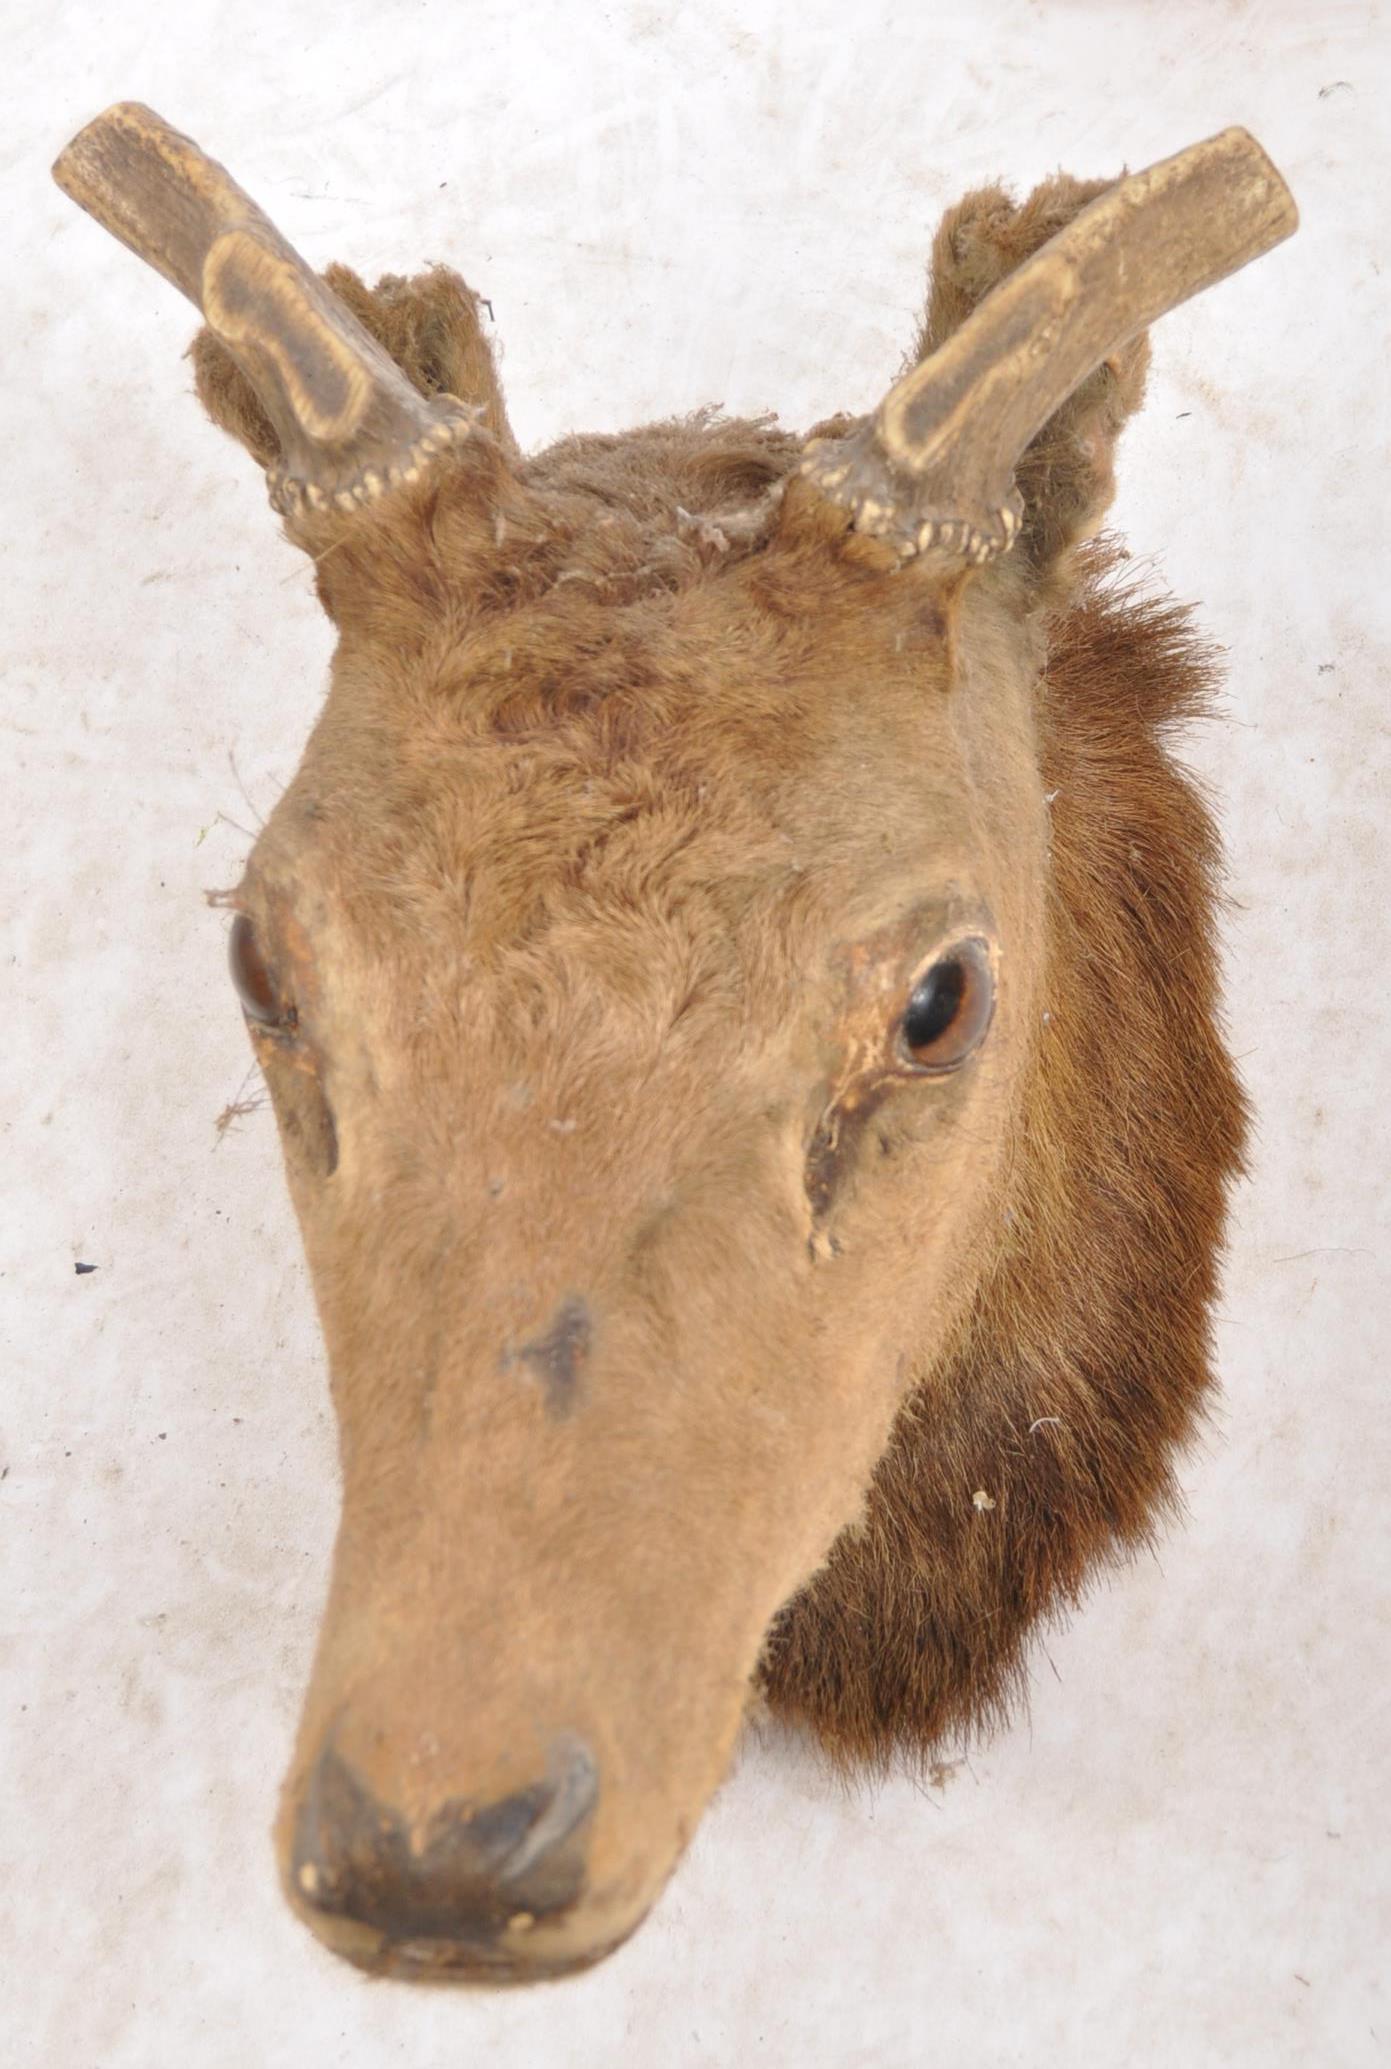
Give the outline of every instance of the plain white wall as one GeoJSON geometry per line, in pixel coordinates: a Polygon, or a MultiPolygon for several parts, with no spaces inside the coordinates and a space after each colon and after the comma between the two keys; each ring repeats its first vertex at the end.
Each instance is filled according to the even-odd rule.
{"type": "Polygon", "coordinates": [[[489,2063],[514,2064],[1371,2064],[1391,2050],[1387,1965],[1388,1006],[1387,193],[1391,18],[1383,4],[1187,0],[947,5],[509,0],[160,6],[8,10],[4,430],[4,1223],[0,1254],[4,1757],[0,1778],[0,2060],[38,2069],[489,2063]],[[204,888],[236,881],[248,828],[294,769],[330,651],[303,562],[278,536],[253,467],[201,420],[181,358],[193,314],[50,186],[48,161],[102,105],[143,97],[228,162],[309,257],[374,271],[448,258],[494,303],[514,421],[528,444],[714,402],[800,424],[877,397],[909,342],[934,221],[974,181],[1136,167],[1237,120],[1273,151],[1304,210],[1297,241],[1159,326],[1151,401],[1124,448],[1117,523],[1231,654],[1226,718],[1185,745],[1221,799],[1232,873],[1226,960],[1233,1041],[1261,1117],[1251,1176],[1238,1201],[1219,1339],[1225,1398],[1185,1472],[1191,1519],[1040,1650],[1031,1714],[926,1793],[901,1780],[843,1793],[795,1742],[751,1742],[654,1918],[609,1964],[561,1987],[491,1998],[371,1984],[317,1948],[279,1902],[267,1832],[314,1634],[335,1514],[334,1455],[316,1329],[268,1114],[215,1133],[249,1066],[204,888]]]}

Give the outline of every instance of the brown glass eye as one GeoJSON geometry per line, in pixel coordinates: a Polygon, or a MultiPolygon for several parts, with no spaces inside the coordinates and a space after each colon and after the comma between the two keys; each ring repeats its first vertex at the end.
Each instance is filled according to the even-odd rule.
{"type": "Polygon", "coordinates": [[[274,1026],[284,1025],[293,1019],[293,1009],[279,994],[262,953],[252,922],[245,913],[238,913],[233,923],[229,940],[229,969],[243,1010],[247,1017],[263,1025],[274,1026]]]}
{"type": "Polygon", "coordinates": [[[926,970],[916,982],[900,1022],[898,1044],[901,1057],[915,1069],[927,1071],[948,1071],[960,1065],[978,1047],[989,1027],[994,1005],[994,982],[986,943],[976,937],[958,942],[926,970]]]}

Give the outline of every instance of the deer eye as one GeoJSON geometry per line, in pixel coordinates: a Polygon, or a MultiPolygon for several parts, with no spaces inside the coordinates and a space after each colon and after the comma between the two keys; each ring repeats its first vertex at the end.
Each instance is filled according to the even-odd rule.
{"type": "Polygon", "coordinates": [[[977,1048],[987,1032],[993,1012],[995,990],[987,943],[974,937],[959,942],[924,971],[915,984],[899,1024],[897,1049],[901,1060],[919,1071],[946,1071],[956,1068],[977,1048]]]}
{"type": "Polygon", "coordinates": [[[229,968],[243,1011],[249,1019],[266,1026],[283,1026],[294,1024],[294,1006],[280,995],[261,950],[252,922],[245,913],[238,913],[233,923],[229,940],[229,968]]]}

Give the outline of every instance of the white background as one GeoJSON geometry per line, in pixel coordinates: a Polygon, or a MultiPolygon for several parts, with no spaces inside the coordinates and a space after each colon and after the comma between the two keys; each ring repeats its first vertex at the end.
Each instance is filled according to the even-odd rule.
{"type": "Polygon", "coordinates": [[[276,2069],[281,2065],[915,2064],[1359,2065],[1391,2058],[1388,1889],[1388,985],[1387,218],[1391,21],[1385,6],[1316,0],[925,4],[634,0],[29,7],[4,11],[3,949],[0,1538],[5,1750],[0,1779],[0,2060],[42,2069],[276,2069]],[[1031,1714],[928,1791],[898,1780],[845,1793],[796,1742],[749,1743],[659,1909],[628,1948],[583,1979],[487,1997],[368,1982],[319,1948],[280,1903],[267,1832],[312,1644],[335,1515],[334,1450],[315,1326],[268,1113],[216,1137],[249,1062],[203,889],[236,881],[248,828],[293,771],[330,653],[303,561],[279,539],[254,468],[200,418],[182,358],[192,312],[49,185],[49,159],[104,104],[145,98],[229,164],[311,260],[374,271],[449,259],[494,303],[514,424],[525,445],[715,402],[799,425],[877,399],[911,337],[931,233],[942,208],[984,177],[1116,173],[1241,120],[1272,150],[1304,210],[1299,239],[1159,327],[1150,404],[1124,446],[1118,523],[1231,653],[1227,714],[1187,748],[1221,800],[1232,871],[1226,966],[1233,1042],[1261,1116],[1250,1181],[1239,1196],[1219,1334],[1224,1400],[1183,1476],[1192,1518],[1039,1651],[1031,1714]]]}

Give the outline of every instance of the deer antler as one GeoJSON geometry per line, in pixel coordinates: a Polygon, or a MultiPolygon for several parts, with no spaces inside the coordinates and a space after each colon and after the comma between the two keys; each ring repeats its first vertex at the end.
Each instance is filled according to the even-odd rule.
{"type": "Polygon", "coordinates": [[[905,557],[937,546],[978,564],[1009,548],[1021,524],[1021,505],[1013,484],[1015,465],[1037,431],[1100,362],[1160,315],[1232,273],[1291,234],[1299,221],[1292,196],[1267,156],[1247,131],[1234,127],[1114,185],[991,291],[944,345],[900,380],[860,431],[844,441],[814,441],[800,468],[824,494],[852,510],[855,529],[887,537],[905,557]]]}
{"type": "Polygon", "coordinates": [[[192,300],[258,392],[280,440],[281,460],[269,473],[272,504],[284,514],[363,505],[399,481],[413,481],[432,454],[470,431],[481,413],[449,397],[425,399],[221,166],[140,103],[113,106],[76,136],[56,161],[53,176],[67,194],[192,300]]]}

